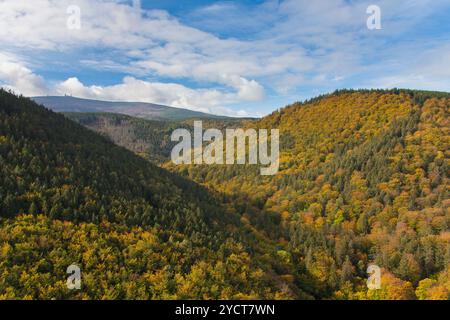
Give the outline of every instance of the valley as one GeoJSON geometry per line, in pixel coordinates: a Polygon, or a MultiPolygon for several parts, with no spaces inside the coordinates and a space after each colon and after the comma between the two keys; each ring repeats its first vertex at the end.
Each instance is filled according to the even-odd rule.
{"type": "Polygon", "coordinates": [[[407,90],[342,90],[280,109],[261,119],[201,118],[205,128],[271,128],[280,130],[280,172],[272,176],[261,176],[257,165],[175,165],[169,160],[174,143],[169,138],[174,129],[183,128],[192,131],[195,118],[178,120],[144,119],[113,113],[53,113],[24,98],[1,91],[0,161],[1,169],[0,271],[4,274],[0,284],[0,295],[4,298],[46,298],[55,296],[63,298],[246,299],[447,299],[450,291],[450,235],[449,186],[450,130],[449,121],[450,93],[407,90]],[[87,273],[87,290],[82,293],[66,293],[55,269],[78,260],[87,273]],[[367,266],[372,263],[381,266],[381,290],[367,290],[367,266]]]}

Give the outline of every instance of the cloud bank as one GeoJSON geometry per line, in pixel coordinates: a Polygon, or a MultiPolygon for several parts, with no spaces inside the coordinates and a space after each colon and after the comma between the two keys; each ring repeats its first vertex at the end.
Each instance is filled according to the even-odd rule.
{"type": "Polygon", "coordinates": [[[293,0],[276,1],[269,0],[257,5],[245,5],[238,2],[218,2],[189,10],[182,16],[175,16],[169,12],[147,7],[138,9],[131,6],[132,1],[94,0],[2,0],[0,4],[0,85],[26,95],[67,94],[96,99],[151,102],[219,114],[240,115],[266,113],[270,110],[242,110],[242,105],[257,105],[273,98],[311,95],[318,90],[325,91],[343,87],[391,87],[395,86],[449,90],[450,73],[447,62],[450,55],[449,37],[450,27],[439,22],[450,18],[450,14],[442,14],[450,5],[444,0],[376,1],[382,10],[383,30],[369,31],[366,27],[366,8],[374,1],[319,0],[315,1],[293,0]],[[72,30],[67,27],[68,17],[67,8],[72,5],[79,6],[81,15],[81,30],[72,30]],[[115,82],[111,84],[110,75],[114,75],[115,82]]]}

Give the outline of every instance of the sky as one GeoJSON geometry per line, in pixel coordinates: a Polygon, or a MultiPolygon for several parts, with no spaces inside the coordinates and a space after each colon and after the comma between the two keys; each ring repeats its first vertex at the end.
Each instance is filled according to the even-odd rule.
{"type": "Polygon", "coordinates": [[[289,104],[343,88],[405,88],[450,91],[450,0],[258,0],[224,1],[194,0],[0,0],[0,86],[28,96],[49,95],[72,95],[77,97],[113,101],[150,102],[216,114],[235,116],[263,116],[289,104]],[[367,11],[368,7],[374,5],[379,9],[380,28],[367,28],[373,20],[373,11],[367,11]]]}

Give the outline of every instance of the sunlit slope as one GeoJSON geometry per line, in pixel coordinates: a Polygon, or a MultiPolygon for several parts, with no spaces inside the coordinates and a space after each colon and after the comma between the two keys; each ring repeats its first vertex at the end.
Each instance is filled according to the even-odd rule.
{"type": "Polygon", "coordinates": [[[247,211],[248,223],[257,226],[268,235],[278,239],[280,245],[286,245],[289,257],[299,272],[298,281],[309,283],[313,295],[340,298],[384,298],[389,299],[419,297],[426,281],[432,281],[426,296],[432,296],[433,289],[440,292],[440,299],[449,293],[448,286],[425,278],[439,278],[438,274],[447,272],[450,261],[449,165],[450,161],[450,129],[449,122],[450,94],[445,93],[402,90],[382,91],[349,91],[345,90],[286,107],[257,122],[253,127],[280,129],[281,151],[280,173],[266,177],[260,176],[257,166],[167,166],[171,169],[228,195],[233,205],[247,211]],[[389,284],[380,296],[367,295],[366,280],[368,263],[376,263],[383,269],[389,284]]]}

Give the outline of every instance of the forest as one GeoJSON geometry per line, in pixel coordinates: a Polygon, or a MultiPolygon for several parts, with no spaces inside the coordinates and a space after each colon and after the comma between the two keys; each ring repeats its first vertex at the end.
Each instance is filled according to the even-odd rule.
{"type": "Polygon", "coordinates": [[[173,121],[152,121],[114,114],[57,114],[26,98],[0,90],[0,299],[376,299],[431,299],[448,300],[450,296],[450,218],[449,175],[450,155],[450,93],[396,90],[342,90],[288,106],[258,120],[203,120],[204,126],[222,129],[233,127],[280,129],[280,172],[273,176],[261,176],[257,165],[175,165],[170,162],[170,133],[176,128],[192,129],[193,120],[173,121]],[[67,265],[79,264],[83,273],[83,290],[71,291],[65,287],[67,265]],[[381,266],[381,289],[369,290],[366,284],[368,264],[381,266]]]}

